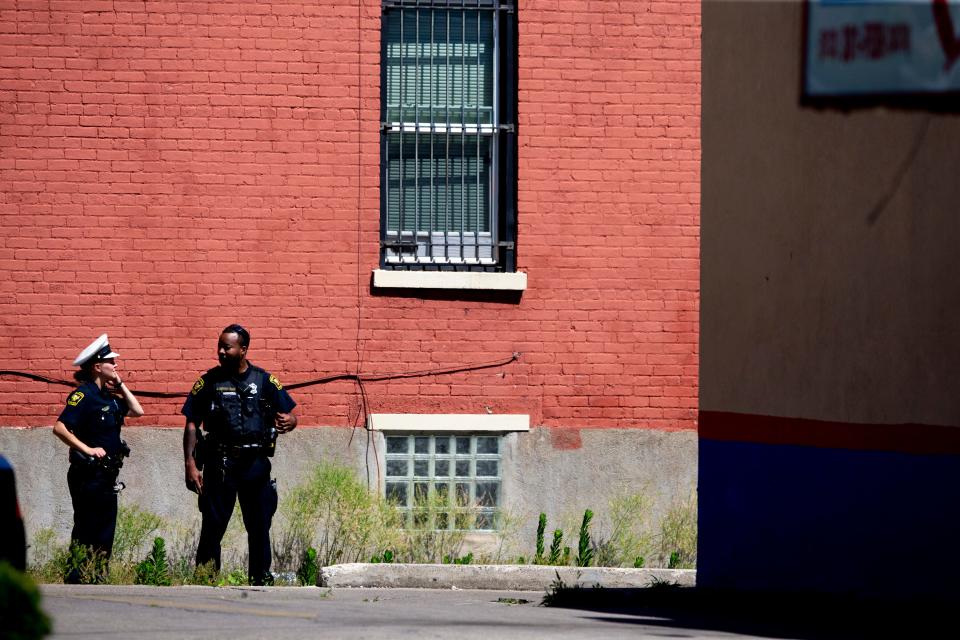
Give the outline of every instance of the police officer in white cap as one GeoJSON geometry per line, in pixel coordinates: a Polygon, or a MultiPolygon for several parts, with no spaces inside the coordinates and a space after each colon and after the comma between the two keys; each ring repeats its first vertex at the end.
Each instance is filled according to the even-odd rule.
{"type": "Polygon", "coordinates": [[[82,567],[72,566],[65,580],[72,583],[88,580],[102,580],[112,551],[118,505],[117,495],[119,486],[117,479],[123,458],[129,451],[119,436],[125,415],[142,416],[144,412],[139,402],[121,379],[116,366],[117,354],[109,347],[107,334],[103,334],[86,347],[72,363],[81,368],[73,375],[80,384],[67,398],[66,405],[54,427],[54,434],[70,447],[68,483],[74,510],[74,525],[71,538],[73,544],[82,545],[87,553],[97,557],[95,575],[83,575],[82,567]]]}

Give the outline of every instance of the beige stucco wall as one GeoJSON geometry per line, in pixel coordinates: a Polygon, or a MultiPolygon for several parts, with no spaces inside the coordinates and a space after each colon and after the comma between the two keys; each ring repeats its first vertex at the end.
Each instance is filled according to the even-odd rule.
{"type": "Polygon", "coordinates": [[[734,2],[707,0],[703,4],[703,37],[701,409],[867,423],[919,423],[960,425],[960,335],[955,318],[960,305],[960,147],[960,115],[923,109],[863,108],[848,111],[800,105],[803,2],[734,2]]]}

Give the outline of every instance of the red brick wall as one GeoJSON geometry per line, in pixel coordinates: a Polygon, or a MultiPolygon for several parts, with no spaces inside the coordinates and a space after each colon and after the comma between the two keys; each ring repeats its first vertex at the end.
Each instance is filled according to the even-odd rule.
{"type": "MultiPolygon", "coordinates": [[[[521,361],[499,369],[367,385],[371,412],[529,412],[535,425],[694,429],[697,400],[700,80],[700,2],[520,1],[519,268],[529,274],[529,287],[518,303],[497,296],[377,295],[370,291],[370,271],[377,266],[379,211],[379,2],[139,2],[22,0],[0,6],[0,367],[65,377],[78,350],[103,330],[109,332],[128,382],[136,389],[187,391],[198,373],[215,364],[215,336],[226,323],[239,320],[252,331],[251,359],[289,383],[343,371],[392,372],[497,360],[521,351],[521,361]]],[[[51,425],[68,389],[0,377],[0,425],[51,425]]],[[[304,425],[348,425],[359,401],[352,383],[340,382],[296,392],[304,425]]],[[[145,400],[146,424],[180,426],[179,401],[145,400]]]]}

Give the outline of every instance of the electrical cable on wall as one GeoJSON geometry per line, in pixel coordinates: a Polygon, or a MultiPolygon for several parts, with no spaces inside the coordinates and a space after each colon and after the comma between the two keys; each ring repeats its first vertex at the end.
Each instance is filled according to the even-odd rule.
{"type": "MultiPolygon", "coordinates": [[[[368,448],[372,442],[368,419],[369,413],[368,399],[364,383],[437,376],[450,375],[457,373],[503,367],[519,360],[521,353],[515,352],[508,358],[494,361],[456,366],[403,372],[388,374],[373,374],[365,375],[346,373],[333,375],[286,385],[289,390],[324,384],[344,380],[353,380],[357,384],[361,400],[359,408],[363,414],[368,448]]],[[[72,380],[68,380],[15,370],[0,370],[0,377],[6,376],[17,377],[57,385],[72,387],[77,383],[72,380]]],[[[186,398],[188,393],[184,392],[140,391],[131,389],[137,396],[155,398],[186,398]]],[[[378,484],[379,482],[379,462],[374,445],[374,452],[378,467],[378,484]]],[[[354,423],[352,431],[358,427],[354,423]]],[[[367,474],[369,483],[369,467],[367,474]]]]}
{"type": "MultiPolygon", "coordinates": [[[[521,353],[515,352],[508,358],[487,362],[431,369],[384,374],[367,374],[363,375],[350,373],[337,374],[291,384],[285,385],[289,390],[330,383],[343,380],[352,380],[360,384],[393,380],[447,375],[493,368],[503,367],[519,360],[521,353]]],[[[76,381],[57,378],[15,370],[0,370],[0,377],[5,376],[18,377],[45,383],[71,387],[76,385],[76,381]]],[[[138,396],[157,398],[185,398],[189,392],[170,392],[131,390],[138,396]]],[[[365,394],[361,386],[361,395],[365,394]]]]}
{"type": "MultiPolygon", "coordinates": [[[[377,481],[379,486],[380,478],[380,466],[375,443],[372,439],[369,424],[369,406],[365,383],[447,375],[503,367],[519,360],[521,353],[513,352],[509,358],[493,361],[456,366],[403,372],[388,374],[377,374],[361,375],[357,373],[349,373],[337,374],[286,385],[287,390],[302,388],[344,380],[353,380],[357,385],[360,396],[360,410],[364,419],[363,425],[366,433],[368,450],[372,445],[377,466],[377,481]]],[[[17,370],[0,370],[0,377],[7,376],[23,378],[45,383],[70,387],[75,386],[76,382],[17,370]]],[[[131,389],[138,396],[156,398],[187,398],[188,392],[140,391],[131,389]]],[[[352,426],[350,442],[357,427],[355,422],[352,426]]],[[[368,460],[367,479],[369,488],[370,476],[368,460]]]]}
{"type": "Polygon", "coordinates": [[[362,268],[362,155],[363,151],[362,128],[363,122],[362,118],[363,96],[362,57],[363,22],[362,17],[363,0],[357,0],[357,53],[356,66],[357,106],[356,117],[357,155],[356,216],[357,231],[356,248],[357,289],[357,319],[356,346],[357,358],[354,371],[360,398],[357,415],[351,421],[348,414],[348,422],[352,422],[351,434],[347,447],[351,446],[358,422],[362,416],[367,442],[365,456],[368,486],[370,477],[369,462],[369,451],[372,446],[377,466],[378,484],[380,477],[379,455],[376,450],[376,442],[372,439],[369,427],[369,410],[366,393],[363,382],[359,377],[362,365],[363,353],[363,344],[361,338],[361,330],[363,303],[362,268]]]}

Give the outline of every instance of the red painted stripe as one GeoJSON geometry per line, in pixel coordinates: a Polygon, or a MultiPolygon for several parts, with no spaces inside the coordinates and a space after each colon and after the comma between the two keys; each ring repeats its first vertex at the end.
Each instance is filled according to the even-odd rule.
{"type": "Polygon", "coordinates": [[[710,411],[699,411],[699,437],[710,440],[872,451],[884,451],[915,454],[960,454],[960,427],[919,424],[868,424],[840,422],[710,411]]]}

